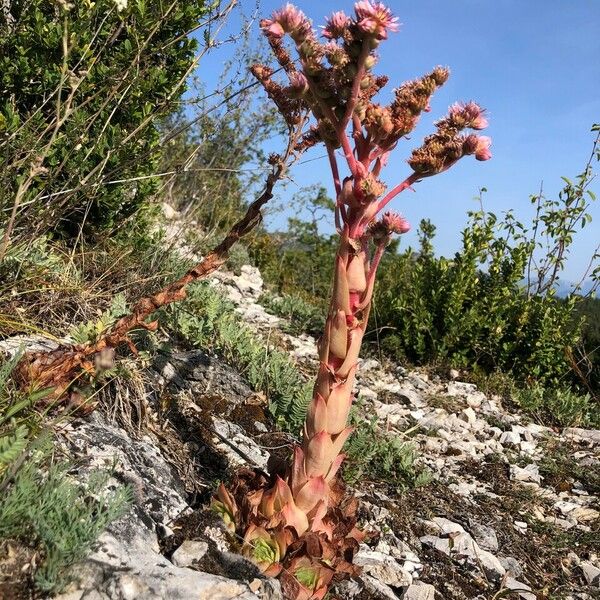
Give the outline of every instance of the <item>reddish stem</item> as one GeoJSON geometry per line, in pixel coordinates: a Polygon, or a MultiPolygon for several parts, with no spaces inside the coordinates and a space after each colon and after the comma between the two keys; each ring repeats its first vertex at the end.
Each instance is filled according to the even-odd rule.
{"type": "Polygon", "coordinates": [[[335,155],[334,149],[328,144],[326,146],[330,165],[334,182],[337,197],[341,192],[341,184],[337,162],[335,155]]]}
{"type": "Polygon", "coordinates": [[[406,189],[411,187],[419,178],[419,177],[416,173],[412,173],[409,177],[389,191],[383,199],[379,203],[377,210],[379,212],[397,195],[406,189]]]}
{"type": "Polygon", "coordinates": [[[354,112],[360,89],[360,84],[365,73],[365,62],[368,57],[370,52],[369,42],[366,38],[362,44],[361,52],[357,62],[357,73],[354,79],[350,96],[346,106],[346,110],[343,118],[340,124],[341,129],[345,130],[354,112]]]}
{"type": "Polygon", "coordinates": [[[380,243],[377,248],[371,262],[367,282],[367,287],[363,299],[357,307],[357,309],[362,310],[370,303],[372,296],[376,273],[381,259],[384,253],[387,243],[380,243]]]}
{"type": "Polygon", "coordinates": [[[338,129],[338,138],[342,146],[342,148],[350,170],[355,178],[356,179],[358,175],[356,164],[356,160],[347,135],[345,129],[338,129]]]}

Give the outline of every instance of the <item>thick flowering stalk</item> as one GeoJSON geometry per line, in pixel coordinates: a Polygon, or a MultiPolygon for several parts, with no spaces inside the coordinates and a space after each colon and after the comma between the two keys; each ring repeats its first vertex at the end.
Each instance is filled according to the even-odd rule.
{"type": "Polygon", "coordinates": [[[216,506],[245,538],[244,551],[267,573],[280,572],[286,593],[291,598],[323,598],[334,572],[353,572],[348,562],[362,535],[354,526],[354,503],[342,502],[332,485],[344,459],[343,446],[352,430],[347,426],[359,354],[369,315],[376,274],[381,257],[393,234],[404,234],[410,226],[399,214],[384,211],[389,201],[421,179],[446,170],[467,154],[482,160],[490,159],[490,138],[461,133],[466,129],[480,130],[488,125],[483,110],[474,102],[452,104],[447,115],[436,123],[437,131],[426,138],[407,161],[413,172],[388,191],[380,175],[398,141],[412,132],[422,112],[429,112],[432,93],[448,79],[448,69],[436,66],[429,74],[396,88],[392,102],[386,107],[372,100],[388,79],[370,72],[377,61],[375,50],[389,33],[399,29],[398,19],[381,2],[357,1],[353,17],[337,11],[325,23],[321,44],[305,15],[289,3],[260,24],[276,58],[290,81],[286,86],[272,80],[274,69],[256,64],[252,70],[289,124],[297,121],[299,115],[309,110],[316,119],[297,147],[301,150],[321,142],[326,146],[336,193],[335,223],[340,237],[335,263],[333,290],[324,332],[319,344],[320,367],[304,425],[302,445],[295,448],[290,472],[277,477],[268,489],[269,481],[237,483],[231,497],[221,488],[216,506]],[[342,179],[338,165],[338,152],[347,163],[348,175],[342,179]],[[294,61],[284,43],[285,35],[290,38],[298,57],[294,61]]]}

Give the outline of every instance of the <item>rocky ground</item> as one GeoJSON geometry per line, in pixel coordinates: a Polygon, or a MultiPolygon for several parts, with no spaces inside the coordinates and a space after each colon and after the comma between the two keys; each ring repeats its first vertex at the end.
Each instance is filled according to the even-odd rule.
{"type": "MultiPolygon", "coordinates": [[[[447,379],[427,372],[383,367],[377,360],[362,360],[356,391],[365,414],[376,415],[379,428],[416,444],[423,464],[433,475],[431,484],[401,493],[386,482],[362,480],[356,492],[361,499],[362,524],[374,533],[356,557],[364,572],[357,580],[341,583],[331,594],[338,598],[409,600],[584,599],[600,598],[600,431],[571,428],[559,432],[532,422],[506,407],[499,397],[487,396],[452,371],[447,379]]],[[[218,358],[197,349],[183,347],[169,355],[159,355],[144,374],[143,395],[124,384],[105,395],[101,408],[90,416],[71,423],[60,432],[60,447],[77,464],[76,476],[83,478],[96,467],[115,464],[114,485],[126,483],[134,488],[135,508],[102,535],[96,550],[78,570],[78,580],[59,600],[192,599],[280,599],[279,583],[262,578],[255,568],[235,553],[236,547],[206,508],[215,481],[243,463],[265,468],[270,455],[285,456],[294,440],[273,430],[262,395],[253,392],[242,376],[218,358]],[[126,406],[130,397],[139,399],[133,408],[119,412],[114,406],[126,406]]],[[[258,271],[245,266],[240,276],[218,273],[212,281],[236,303],[241,321],[250,324],[268,340],[288,349],[307,373],[315,368],[315,340],[306,334],[296,338],[280,331],[281,319],[267,313],[257,301],[263,288],[258,271]]]]}

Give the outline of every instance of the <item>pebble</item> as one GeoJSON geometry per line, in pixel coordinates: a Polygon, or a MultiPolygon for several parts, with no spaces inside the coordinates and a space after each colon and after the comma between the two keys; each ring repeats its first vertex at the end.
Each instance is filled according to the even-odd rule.
{"type": "Polygon", "coordinates": [[[501,435],[499,439],[500,444],[504,445],[515,446],[520,444],[521,440],[520,436],[518,433],[511,431],[504,431],[501,435]]]}

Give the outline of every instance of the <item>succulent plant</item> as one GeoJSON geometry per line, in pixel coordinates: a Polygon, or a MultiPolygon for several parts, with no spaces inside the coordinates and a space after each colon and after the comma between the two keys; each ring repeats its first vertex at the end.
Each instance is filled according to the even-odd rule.
{"type": "MultiPolygon", "coordinates": [[[[327,21],[321,32],[326,41],[321,43],[305,14],[289,3],[260,24],[288,84],[274,81],[275,70],[265,65],[254,65],[252,70],[291,128],[309,113],[315,119],[297,146],[298,152],[323,142],[327,150],[336,193],[335,223],[339,236],[332,295],[324,332],[319,344],[319,371],[304,425],[302,445],[295,448],[288,473],[271,479],[242,477],[234,486],[235,501],[248,507],[239,521],[239,533],[245,534],[245,552],[267,573],[280,573],[287,597],[304,600],[324,598],[331,581],[343,574],[353,574],[352,557],[364,535],[356,527],[355,503],[343,497],[334,480],[345,457],[341,450],[353,429],[347,426],[359,354],[369,315],[376,273],[382,256],[393,235],[407,232],[410,226],[400,214],[382,211],[394,197],[421,179],[445,171],[465,155],[474,155],[477,160],[490,159],[490,138],[462,132],[466,129],[480,130],[487,126],[486,112],[473,102],[453,104],[445,117],[436,122],[436,132],[428,136],[407,161],[412,173],[388,191],[380,177],[392,149],[414,129],[422,112],[429,112],[431,95],[449,78],[449,70],[439,66],[423,77],[400,85],[388,107],[373,102],[374,96],[387,84],[388,78],[371,74],[377,59],[375,48],[399,27],[398,20],[383,3],[364,0],[355,3],[353,17],[337,11],[327,21]],[[338,152],[344,157],[349,173],[342,179],[338,166],[338,152]],[[298,57],[293,59],[284,41],[289,37],[298,57]]],[[[225,513],[233,523],[238,510],[235,505],[225,513]]],[[[224,504],[224,492],[220,489],[216,502],[224,504]]]]}

